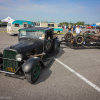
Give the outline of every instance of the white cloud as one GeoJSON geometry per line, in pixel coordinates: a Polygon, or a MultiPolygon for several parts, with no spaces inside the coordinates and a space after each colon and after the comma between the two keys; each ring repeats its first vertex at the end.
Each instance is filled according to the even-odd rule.
{"type": "MultiPolygon", "coordinates": [[[[5,2],[5,5],[1,6],[0,9],[1,10],[7,10],[8,11],[12,9],[16,11],[20,11],[24,12],[22,11],[26,12],[24,11],[28,12],[26,11],[33,12],[40,12],[47,13],[56,14],[54,13],[59,14],[60,14],[64,15],[72,13],[79,13],[83,11],[83,7],[84,9],[85,7],[81,5],[76,4],[78,5],[76,5],[73,3],[68,2],[66,6],[66,4],[62,5],[63,4],[59,5],[59,4],[50,5],[47,3],[41,5],[41,4],[32,3],[30,0],[19,0],[15,1],[9,0],[5,0],[9,2],[5,2]],[[73,6],[74,5],[76,6],[73,6]]],[[[4,1],[2,0],[1,0],[2,2],[4,1]]]]}

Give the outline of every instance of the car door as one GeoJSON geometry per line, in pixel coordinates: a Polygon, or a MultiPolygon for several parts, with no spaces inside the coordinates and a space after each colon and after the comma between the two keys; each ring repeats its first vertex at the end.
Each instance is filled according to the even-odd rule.
{"type": "Polygon", "coordinates": [[[47,31],[45,35],[44,44],[44,52],[48,52],[52,50],[53,46],[53,35],[52,31],[47,31]]]}

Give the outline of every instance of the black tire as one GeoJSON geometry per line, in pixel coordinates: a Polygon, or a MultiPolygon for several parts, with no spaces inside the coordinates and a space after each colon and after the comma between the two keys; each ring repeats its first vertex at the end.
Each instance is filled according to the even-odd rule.
{"type": "Polygon", "coordinates": [[[60,43],[58,39],[55,39],[54,44],[53,50],[56,54],[59,53],[60,47],[60,43]]]}
{"type": "Polygon", "coordinates": [[[34,65],[33,66],[33,67],[31,71],[32,72],[26,73],[25,74],[26,78],[28,82],[32,84],[33,83],[35,83],[38,79],[40,75],[40,70],[41,66],[40,62],[38,62],[34,65]]]}
{"type": "Polygon", "coordinates": [[[60,43],[59,41],[57,48],[57,53],[59,53],[60,49],[60,43]]]}
{"type": "Polygon", "coordinates": [[[3,54],[0,52],[0,57],[2,58],[1,58],[0,59],[0,64],[4,63],[3,62],[3,59],[2,59],[3,57],[3,54]]]}
{"type": "Polygon", "coordinates": [[[57,45],[56,52],[56,54],[59,53],[60,47],[60,41],[57,45]]]}

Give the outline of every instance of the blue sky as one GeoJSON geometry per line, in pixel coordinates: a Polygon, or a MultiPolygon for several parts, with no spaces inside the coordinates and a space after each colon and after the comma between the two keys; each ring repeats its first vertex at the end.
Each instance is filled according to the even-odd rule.
{"type": "Polygon", "coordinates": [[[15,20],[27,20],[37,22],[37,21],[41,21],[58,22],[56,23],[65,22],[71,22],[75,23],[79,21],[84,21],[87,25],[87,23],[91,24],[95,23],[100,22],[100,0],[0,0],[0,20],[1,20],[9,16],[15,20]]]}

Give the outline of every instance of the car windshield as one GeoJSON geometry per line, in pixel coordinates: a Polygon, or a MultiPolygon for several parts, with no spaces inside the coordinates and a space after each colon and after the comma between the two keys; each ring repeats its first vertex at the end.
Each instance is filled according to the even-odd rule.
{"type": "Polygon", "coordinates": [[[28,32],[30,31],[20,31],[19,34],[19,38],[25,38],[29,37],[32,38],[36,38],[44,40],[44,35],[45,37],[44,32],[40,31],[28,32]]]}

